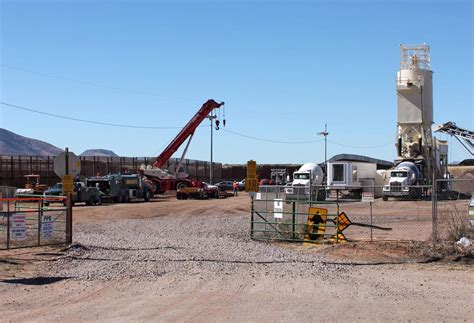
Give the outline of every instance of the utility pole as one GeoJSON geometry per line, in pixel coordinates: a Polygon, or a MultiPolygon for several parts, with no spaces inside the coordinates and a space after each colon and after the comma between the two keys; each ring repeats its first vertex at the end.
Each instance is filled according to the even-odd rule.
{"type": "Polygon", "coordinates": [[[329,134],[327,130],[327,122],[325,125],[325,130],[323,132],[319,132],[318,135],[322,135],[324,136],[325,146],[325,165],[326,175],[327,173],[327,142],[327,137],[329,134]]]}
{"type": "Polygon", "coordinates": [[[216,116],[212,114],[212,111],[207,117],[210,121],[211,132],[210,143],[210,167],[209,180],[209,184],[213,185],[213,120],[217,118],[216,116]]]}

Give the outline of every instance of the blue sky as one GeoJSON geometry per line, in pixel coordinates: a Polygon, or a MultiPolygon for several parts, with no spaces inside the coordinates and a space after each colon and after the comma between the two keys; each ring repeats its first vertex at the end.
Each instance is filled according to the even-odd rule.
{"type": "MultiPolygon", "coordinates": [[[[260,163],[286,163],[319,162],[324,160],[324,143],[318,134],[328,122],[328,156],[340,153],[355,153],[388,160],[395,159],[396,107],[395,76],[399,66],[399,44],[428,43],[431,47],[431,66],[434,72],[434,123],[453,121],[466,128],[474,129],[473,88],[473,6],[471,1],[297,1],[178,1],[11,1],[1,0],[1,101],[54,114],[113,123],[182,127],[208,98],[225,101],[228,130],[249,136],[278,141],[313,141],[305,144],[289,144],[258,141],[223,131],[214,132],[214,161],[240,163],[253,159],[260,163]]],[[[106,148],[125,156],[155,156],[180,130],[128,129],[86,124],[39,115],[2,106],[0,126],[22,135],[43,140],[79,153],[88,148],[106,148]]],[[[197,130],[187,155],[191,159],[209,160],[210,152],[210,127],[202,127],[197,130]]],[[[450,160],[460,160],[470,157],[455,140],[450,140],[450,160]]]]}

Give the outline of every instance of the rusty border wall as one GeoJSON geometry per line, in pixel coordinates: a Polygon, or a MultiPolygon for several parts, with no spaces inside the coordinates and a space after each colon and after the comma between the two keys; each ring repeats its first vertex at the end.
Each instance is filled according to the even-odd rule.
{"type": "MultiPolygon", "coordinates": [[[[39,174],[41,177],[41,182],[50,186],[56,184],[60,179],[55,174],[53,170],[54,164],[54,156],[8,156],[2,155],[0,158],[0,185],[4,185],[16,187],[21,187],[25,185],[25,180],[24,176],[30,174],[39,174]]],[[[135,173],[140,169],[141,165],[150,165],[154,162],[155,158],[151,157],[107,157],[99,156],[89,157],[81,156],[81,170],[80,177],[85,178],[94,176],[128,172],[135,173]]],[[[204,161],[185,159],[182,164],[190,175],[190,176],[199,180],[204,180],[209,178],[210,166],[210,162],[204,161]]],[[[213,163],[213,177],[219,180],[222,176],[222,163],[213,163]]],[[[173,169],[177,163],[177,159],[172,158],[167,162],[163,168],[168,169],[173,169]]]]}
{"type": "MultiPolygon", "coordinates": [[[[0,186],[22,187],[26,184],[24,176],[30,174],[40,174],[42,183],[51,186],[61,180],[54,173],[53,169],[54,161],[54,156],[14,156],[0,155],[0,186]]],[[[142,165],[151,165],[155,159],[154,157],[127,157],[81,156],[81,172],[80,177],[85,178],[100,175],[129,172],[136,173],[142,165]]],[[[229,165],[213,162],[213,174],[214,182],[225,180],[240,180],[246,177],[246,165],[239,164],[229,165]]],[[[210,172],[210,162],[197,160],[185,159],[182,164],[191,177],[203,181],[208,181],[210,172]]],[[[292,174],[295,170],[299,168],[299,165],[273,164],[259,165],[257,171],[260,178],[270,178],[271,168],[286,168],[288,174],[292,174]]],[[[163,168],[171,170],[174,169],[178,159],[172,157],[163,168]]]]}

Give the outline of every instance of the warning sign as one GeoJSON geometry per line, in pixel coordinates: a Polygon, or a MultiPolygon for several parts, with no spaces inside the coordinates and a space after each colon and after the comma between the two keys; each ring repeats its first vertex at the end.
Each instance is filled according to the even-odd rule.
{"type": "Polygon", "coordinates": [[[308,213],[307,228],[307,232],[305,236],[305,240],[318,240],[323,239],[326,228],[327,215],[328,211],[327,209],[312,207],[310,207],[308,213]]]}
{"type": "Polygon", "coordinates": [[[64,175],[62,178],[62,189],[64,194],[71,193],[73,192],[73,179],[74,179],[72,175],[64,175]]]}
{"type": "Polygon", "coordinates": [[[43,215],[42,219],[42,223],[41,232],[43,238],[48,239],[53,237],[54,231],[54,221],[52,215],[43,215]]]}
{"type": "Polygon", "coordinates": [[[372,192],[362,192],[362,197],[361,201],[364,202],[373,202],[375,201],[374,197],[374,193],[372,192]]]}
{"type": "Polygon", "coordinates": [[[21,213],[14,213],[12,216],[12,240],[25,240],[26,238],[26,215],[21,213]]]}
{"type": "Polygon", "coordinates": [[[283,218],[283,200],[281,199],[274,199],[274,218],[279,218],[279,219],[283,218]]]}

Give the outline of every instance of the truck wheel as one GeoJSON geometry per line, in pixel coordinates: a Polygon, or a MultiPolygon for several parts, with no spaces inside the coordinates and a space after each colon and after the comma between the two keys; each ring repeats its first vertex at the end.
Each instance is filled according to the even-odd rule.
{"type": "Polygon", "coordinates": [[[91,206],[95,204],[95,200],[93,196],[91,196],[87,202],[86,200],[86,205],[91,206]]]}
{"type": "Polygon", "coordinates": [[[383,201],[388,201],[388,196],[384,195],[383,196],[383,201]]]}
{"type": "Polygon", "coordinates": [[[131,202],[130,201],[130,199],[128,194],[123,194],[122,198],[122,202],[125,203],[131,202]]]}
{"type": "Polygon", "coordinates": [[[186,182],[179,182],[176,186],[176,190],[181,189],[179,188],[184,188],[189,187],[188,183],[186,182]]]}
{"type": "Polygon", "coordinates": [[[150,191],[147,191],[144,196],[144,200],[145,202],[149,202],[151,198],[151,194],[150,191]]]}
{"type": "Polygon", "coordinates": [[[43,205],[47,207],[48,207],[50,203],[48,202],[44,202],[43,205]]]}
{"type": "Polygon", "coordinates": [[[122,200],[122,193],[120,190],[118,193],[114,198],[114,202],[116,203],[120,203],[122,200]]]}

